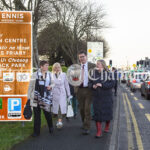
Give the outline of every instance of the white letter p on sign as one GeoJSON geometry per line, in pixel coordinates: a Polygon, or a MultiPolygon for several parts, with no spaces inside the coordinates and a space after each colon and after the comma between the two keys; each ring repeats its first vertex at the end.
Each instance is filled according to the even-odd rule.
{"type": "Polygon", "coordinates": [[[19,106],[19,101],[17,100],[12,100],[11,103],[11,110],[15,110],[14,109],[15,106],[19,106]]]}

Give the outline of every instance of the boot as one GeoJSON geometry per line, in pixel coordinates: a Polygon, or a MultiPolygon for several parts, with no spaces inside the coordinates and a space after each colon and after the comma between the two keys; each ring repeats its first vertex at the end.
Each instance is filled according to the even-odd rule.
{"type": "Polygon", "coordinates": [[[104,132],[108,133],[109,131],[110,121],[107,121],[105,125],[105,127],[104,132]]]}
{"type": "Polygon", "coordinates": [[[102,129],[101,122],[96,122],[97,132],[96,136],[94,137],[98,138],[102,137],[102,129]]]}

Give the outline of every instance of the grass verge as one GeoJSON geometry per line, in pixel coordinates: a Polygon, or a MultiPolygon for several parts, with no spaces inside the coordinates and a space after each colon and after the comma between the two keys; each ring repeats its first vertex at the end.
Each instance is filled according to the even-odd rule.
{"type": "MultiPolygon", "coordinates": [[[[33,130],[33,120],[30,122],[24,122],[24,126],[23,127],[23,122],[0,122],[0,150],[10,150],[12,147],[14,145],[18,143],[19,143],[27,138],[32,134],[33,130]]],[[[45,124],[46,126],[46,122],[43,112],[41,114],[41,122],[42,128],[45,124]]]]}

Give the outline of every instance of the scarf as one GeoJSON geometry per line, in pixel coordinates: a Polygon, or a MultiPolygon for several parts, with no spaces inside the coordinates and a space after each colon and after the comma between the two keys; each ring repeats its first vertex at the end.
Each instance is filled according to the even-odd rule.
{"type": "Polygon", "coordinates": [[[45,78],[44,80],[43,75],[40,69],[37,72],[35,87],[34,96],[34,100],[37,101],[37,102],[41,109],[43,109],[48,112],[52,111],[51,110],[52,102],[52,94],[51,90],[47,90],[47,86],[51,84],[51,77],[50,72],[46,72],[45,74],[45,78]]]}

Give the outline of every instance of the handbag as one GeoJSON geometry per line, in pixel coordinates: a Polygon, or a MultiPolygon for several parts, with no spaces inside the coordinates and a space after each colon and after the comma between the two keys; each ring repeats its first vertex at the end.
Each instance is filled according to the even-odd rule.
{"type": "Polygon", "coordinates": [[[32,114],[32,110],[30,104],[30,100],[29,98],[25,106],[23,114],[25,119],[29,120],[30,118],[31,120],[32,114]]]}
{"type": "Polygon", "coordinates": [[[66,116],[67,118],[75,116],[74,115],[74,114],[72,106],[71,101],[69,101],[67,107],[67,112],[66,116]]]}

